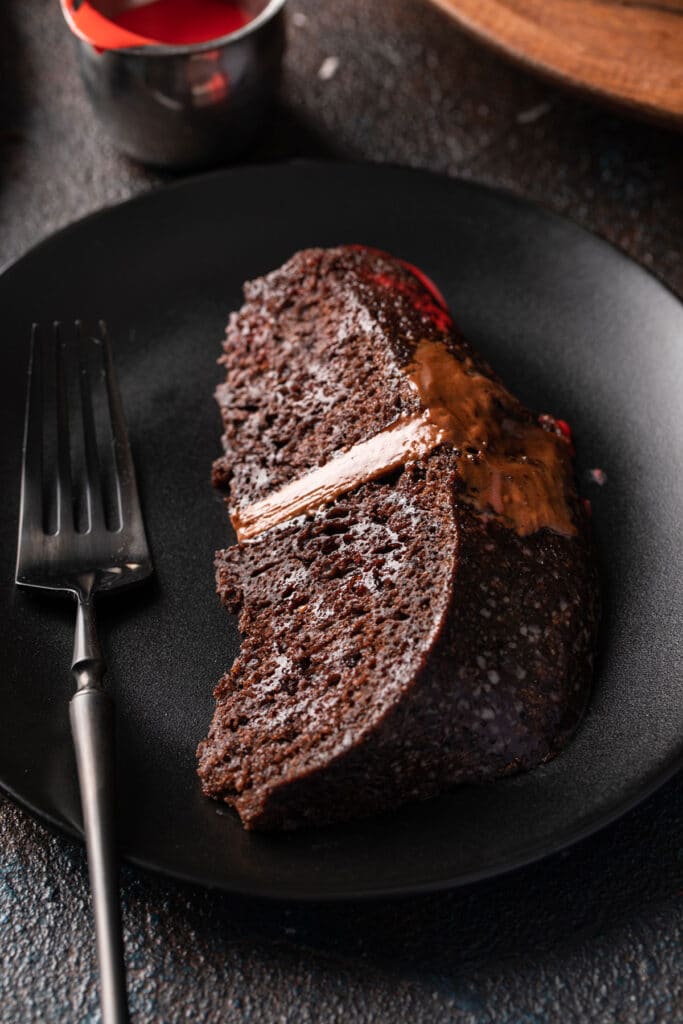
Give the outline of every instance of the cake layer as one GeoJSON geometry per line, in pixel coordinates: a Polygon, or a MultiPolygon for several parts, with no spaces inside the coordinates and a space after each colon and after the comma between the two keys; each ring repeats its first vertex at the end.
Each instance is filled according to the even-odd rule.
{"type": "Polygon", "coordinates": [[[214,465],[214,481],[227,489],[227,501],[242,542],[216,554],[218,591],[228,610],[238,615],[243,639],[240,655],[216,688],[216,709],[208,737],[198,748],[204,792],[235,806],[248,828],[280,828],[338,820],[429,795],[463,779],[478,780],[533,767],[561,749],[579,719],[587,695],[597,616],[595,581],[583,512],[573,487],[570,442],[550,417],[536,418],[519,404],[458,333],[428,284],[403,264],[374,251],[349,247],[300,252],[281,269],[245,287],[246,305],[229,322],[224,351],[226,378],[217,395],[223,418],[225,455],[214,465]]]}

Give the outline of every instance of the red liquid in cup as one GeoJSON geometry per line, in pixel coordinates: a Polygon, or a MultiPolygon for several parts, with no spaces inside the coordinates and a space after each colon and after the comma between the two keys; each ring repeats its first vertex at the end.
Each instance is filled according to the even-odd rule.
{"type": "Polygon", "coordinates": [[[251,20],[251,16],[232,0],[154,0],[147,4],[125,10],[109,19],[119,26],[155,42],[171,45],[184,45],[204,42],[224,36],[244,26],[251,20]]]}

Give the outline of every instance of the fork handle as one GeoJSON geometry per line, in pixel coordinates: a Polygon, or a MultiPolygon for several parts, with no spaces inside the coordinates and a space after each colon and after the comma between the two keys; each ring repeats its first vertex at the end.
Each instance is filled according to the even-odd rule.
{"type": "Polygon", "coordinates": [[[118,887],[114,821],[114,728],[113,701],[101,687],[101,667],[80,666],[79,688],[70,702],[70,721],[76,757],[94,912],[97,952],[100,977],[100,995],[103,1024],[126,1024],[128,1019],[126,1003],[125,973],[118,887]]]}

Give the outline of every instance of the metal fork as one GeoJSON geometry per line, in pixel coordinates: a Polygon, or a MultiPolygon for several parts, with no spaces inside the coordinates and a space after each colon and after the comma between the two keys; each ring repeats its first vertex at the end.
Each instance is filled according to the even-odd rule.
{"type": "Polygon", "coordinates": [[[96,632],[94,604],[95,593],[115,590],[149,577],[153,569],[146,538],[121,400],[113,368],[111,349],[104,322],[90,335],[77,323],[68,329],[57,323],[46,333],[35,324],[32,332],[24,442],[16,584],[69,593],[77,599],[77,611],[72,669],[77,688],[68,708],[75,748],[94,912],[103,1024],[123,1024],[127,1019],[124,963],[115,851],[113,701],[102,685],[105,667],[96,632]]]}

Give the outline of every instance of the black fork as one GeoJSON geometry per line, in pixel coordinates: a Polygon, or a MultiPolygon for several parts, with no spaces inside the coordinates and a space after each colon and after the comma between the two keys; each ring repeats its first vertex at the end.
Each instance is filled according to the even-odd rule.
{"type": "Polygon", "coordinates": [[[125,981],[115,847],[113,704],[103,685],[105,667],[96,632],[94,604],[95,593],[123,588],[150,575],[153,569],[145,534],[121,399],[113,368],[111,349],[104,322],[91,335],[77,322],[68,328],[57,323],[47,332],[33,325],[24,442],[16,584],[69,593],[78,601],[72,668],[77,687],[69,708],[77,764],[92,893],[104,1024],[121,1024],[127,1020],[125,981]]]}

